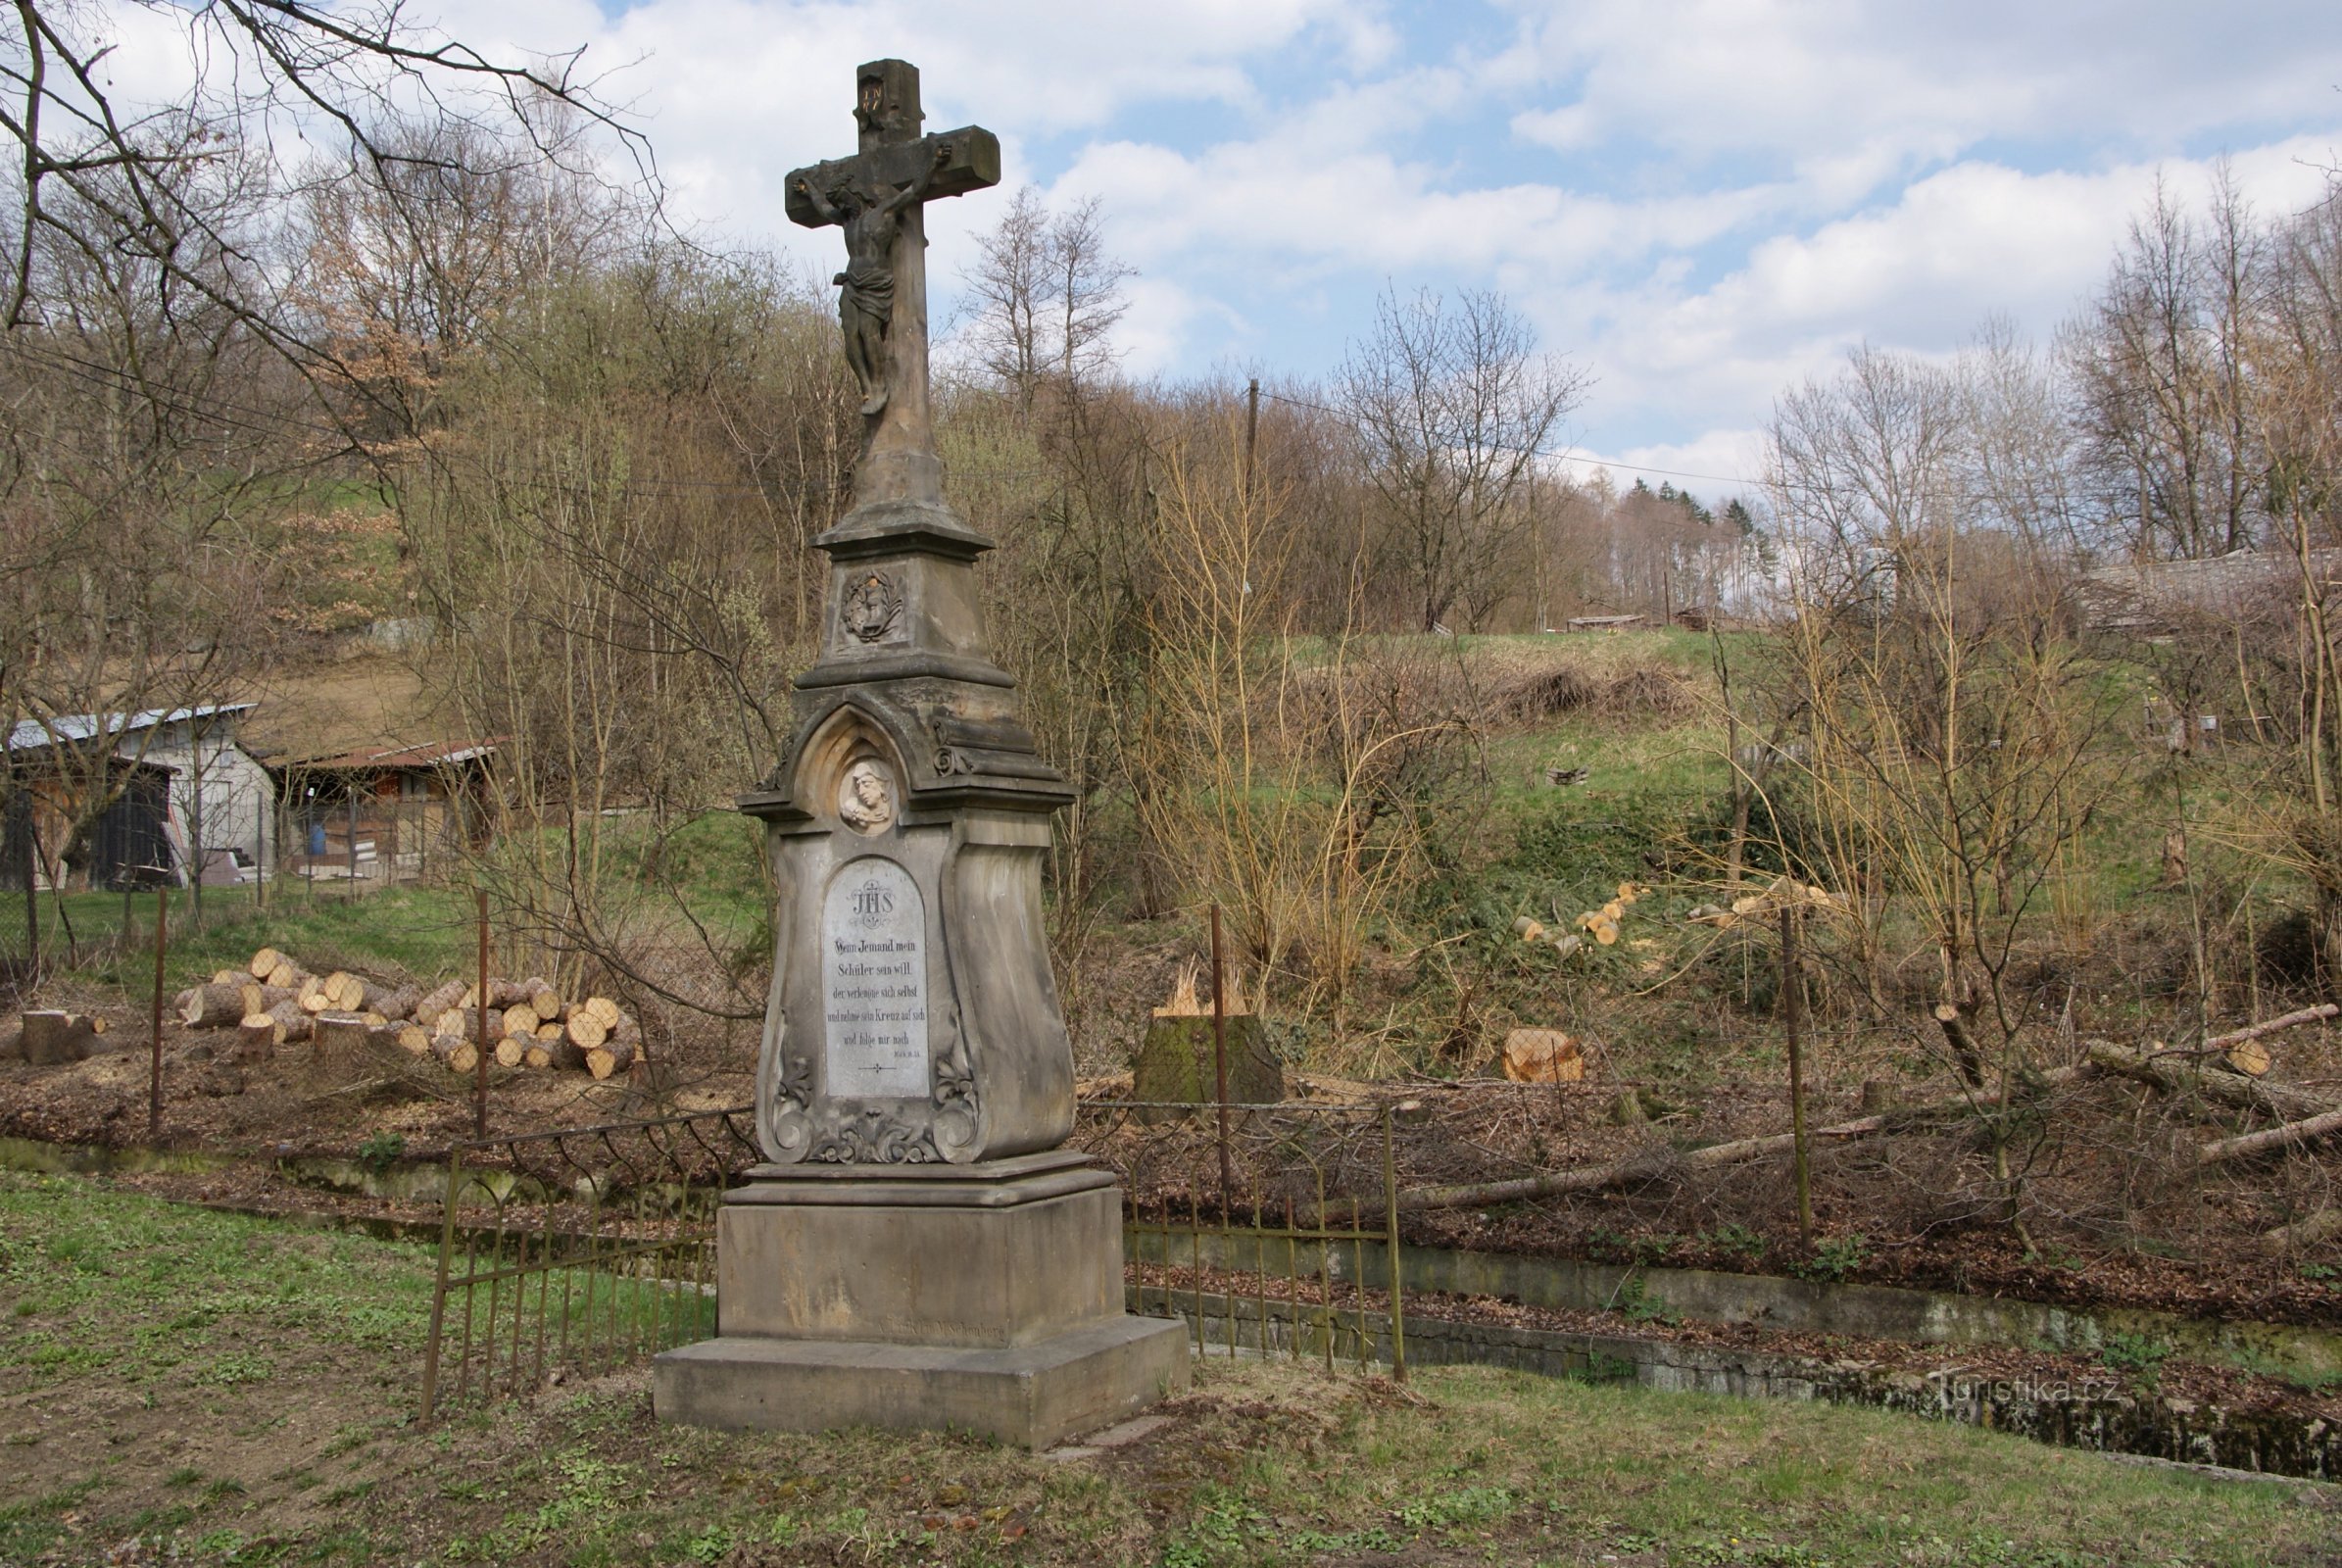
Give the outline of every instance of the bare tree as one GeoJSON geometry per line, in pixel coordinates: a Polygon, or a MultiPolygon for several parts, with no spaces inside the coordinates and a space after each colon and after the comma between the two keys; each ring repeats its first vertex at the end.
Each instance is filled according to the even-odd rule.
{"type": "MultiPolygon", "coordinates": [[[[412,21],[398,0],[327,6],[297,0],[120,0],[109,6],[55,0],[18,0],[0,25],[0,131],[16,148],[11,220],[0,238],[7,272],[0,327],[37,322],[56,302],[42,291],[39,254],[50,246],[86,257],[134,256],[153,268],[166,290],[232,312],[265,341],[301,360],[314,350],[276,293],[277,272],[258,265],[250,235],[190,195],[189,172],[225,154],[271,161],[275,144],[334,149],[345,166],[383,172],[403,168],[464,168],[462,153],[506,145],[504,137],[416,148],[381,134],[404,114],[438,124],[511,129],[540,155],[587,168],[572,136],[545,133],[556,106],[617,137],[647,179],[654,172],[647,142],[622,122],[580,70],[582,50],[521,66],[498,63],[480,50],[412,21]],[[109,63],[122,24],[135,16],[146,24],[184,32],[184,86],[165,103],[130,101],[116,92],[109,63]]],[[[383,189],[430,199],[433,190],[385,176],[383,189]]]]}
{"type": "Polygon", "coordinates": [[[966,280],[974,302],[973,348],[979,366],[1013,396],[1020,414],[1030,418],[1045,383],[1051,380],[1067,393],[1091,385],[1113,368],[1109,333],[1128,309],[1121,285],[1137,273],[1106,250],[1099,198],[1090,197],[1053,216],[1033,186],[1023,186],[996,227],[980,241],[980,257],[966,280]]]}
{"type": "Polygon", "coordinates": [[[2267,256],[2243,196],[2222,171],[2209,225],[2197,222],[2160,181],[2149,213],[2134,222],[2101,295],[2062,337],[2090,472],[2110,532],[2142,558],[2198,558],[2246,547],[2256,539],[2255,477],[2262,461],[2250,438],[2244,375],[2244,342],[2267,256]]]}
{"type": "Polygon", "coordinates": [[[1460,608],[1469,608],[1477,625],[1503,597],[1491,588],[1526,575],[1521,555],[1535,528],[1530,484],[1557,423],[1579,402],[1588,382],[1582,371],[1538,357],[1529,325],[1495,293],[1466,291],[1451,309],[1443,297],[1427,292],[1405,301],[1390,293],[1379,302],[1375,335],[1354,350],[1339,376],[1338,398],[1354,430],[1360,463],[1378,503],[1388,548],[1410,579],[1417,626],[1432,631],[1460,608]]]}

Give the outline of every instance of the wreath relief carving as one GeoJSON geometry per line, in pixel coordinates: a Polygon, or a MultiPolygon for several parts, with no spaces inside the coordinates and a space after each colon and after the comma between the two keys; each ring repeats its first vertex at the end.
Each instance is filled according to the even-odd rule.
{"type": "Polygon", "coordinates": [[[843,597],[841,612],[842,623],[849,634],[861,643],[870,644],[892,639],[902,620],[903,601],[901,591],[886,572],[868,571],[849,584],[843,597]]]}

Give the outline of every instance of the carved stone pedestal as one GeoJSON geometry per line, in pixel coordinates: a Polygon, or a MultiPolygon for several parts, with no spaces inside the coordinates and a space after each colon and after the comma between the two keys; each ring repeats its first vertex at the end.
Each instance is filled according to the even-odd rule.
{"type": "Polygon", "coordinates": [[[900,1430],[965,1429],[1035,1448],[1112,1422],[1187,1386],[1191,1363],[1184,1325],[1124,1314],[1119,1189],[1112,1175],[1068,1151],[961,1165],[764,1165],[727,1196],[718,1222],[718,1338],[657,1357],[654,1402],[659,1419],[720,1428],[815,1431],[864,1425],[900,1430]]]}

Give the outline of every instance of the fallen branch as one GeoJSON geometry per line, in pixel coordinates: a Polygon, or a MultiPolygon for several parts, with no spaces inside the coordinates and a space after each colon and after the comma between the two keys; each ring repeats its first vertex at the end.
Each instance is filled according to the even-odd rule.
{"type": "Polygon", "coordinates": [[[2220,1055],[2233,1070],[2256,1077],[2267,1072],[2270,1064],[2267,1051],[2254,1043],[2266,1036],[2342,1014],[2342,1004],[2319,1004],[2223,1035],[2208,1038],[2196,1047],[2165,1048],[2146,1054],[2152,1057],[2220,1055]]]}
{"type": "MultiPolygon", "coordinates": [[[[1481,1206],[1630,1185],[1683,1170],[1719,1167],[1793,1149],[1794,1132],[1737,1140],[1683,1152],[1660,1149],[1612,1163],[1501,1181],[1412,1189],[1395,1194],[1394,1206],[1399,1211],[1481,1206]]],[[[1966,1093],[1818,1129],[1811,1136],[1820,1139],[1850,1140],[1919,1123],[1949,1112],[1973,1108],[1987,1097],[1966,1093]]],[[[1362,1207],[1355,1200],[1325,1205],[1322,1224],[1356,1220],[1362,1207]]],[[[2040,1089],[2056,1088],[2074,1080],[2083,1069],[2078,1065],[2050,1070],[2034,1081],[2040,1089]]]]}
{"type": "Polygon", "coordinates": [[[2336,1107],[2319,1114],[2258,1132],[2217,1141],[2200,1146],[2198,1152],[2199,1164],[2207,1165],[2246,1158],[2312,1141],[2342,1129],[2342,1107],[2336,1107]]]}
{"type": "Polygon", "coordinates": [[[2256,1110],[2283,1119],[2311,1116],[2328,1108],[2328,1102],[2298,1091],[2274,1086],[2238,1074],[2220,1071],[2202,1072],[2176,1064],[2168,1058],[2183,1054],[2162,1052],[2147,1056],[2106,1041],[2092,1041],[2088,1047],[2087,1062],[2095,1069],[2142,1082],[2166,1093],[2193,1092],[2238,1108],[2256,1110]]]}
{"type": "Polygon", "coordinates": [[[2259,1239],[2264,1250],[2280,1253],[2290,1253],[2307,1250],[2342,1232],[2342,1207],[2328,1207],[2306,1219],[2270,1230],[2259,1239]]]}

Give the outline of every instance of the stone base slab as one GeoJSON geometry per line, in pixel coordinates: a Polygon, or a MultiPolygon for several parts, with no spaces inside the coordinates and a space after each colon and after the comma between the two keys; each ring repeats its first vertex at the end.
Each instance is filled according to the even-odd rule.
{"type": "Polygon", "coordinates": [[[992,1179],[782,1173],[757,1177],[729,1192],[717,1218],[718,1331],[727,1338],[883,1344],[943,1348],[1005,1349],[1046,1341],[1122,1311],[1122,1243],[1119,1193],[1111,1174],[1077,1158],[1029,1161],[992,1179]]]}
{"type": "Polygon", "coordinates": [[[822,1431],[860,1426],[903,1431],[958,1429],[1036,1449],[1110,1424],[1190,1386],[1192,1349],[1184,1322],[1116,1315],[1030,1345],[989,1348],[728,1336],[661,1353],[654,1363],[654,1412],[662,1421],[735,1430],[822,1431]]]}

